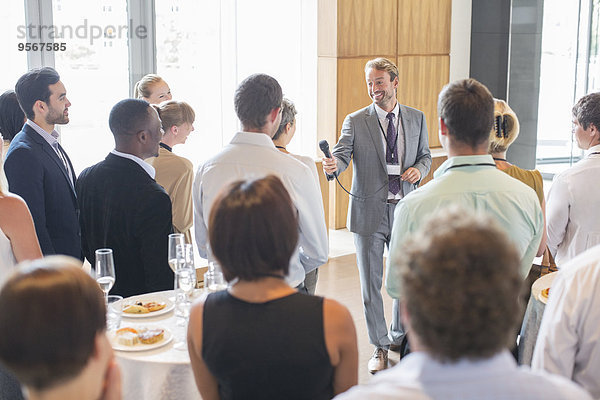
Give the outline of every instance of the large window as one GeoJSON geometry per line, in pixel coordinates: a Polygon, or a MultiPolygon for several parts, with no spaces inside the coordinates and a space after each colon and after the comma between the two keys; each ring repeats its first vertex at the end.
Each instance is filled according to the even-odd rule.
{"type": "Polygon", "coordinates": [[[239,127],[233,106],[233,96],[238,83],[251,74],[259,72],[270,74],[278,80],[286,96],[294,102],[299,113],[297,117],[298,125],[297,132],[288,149],[293,152],[315,156],[316,140],[316,31],[317,17],[316,2],[308,0],[288,0],[283,10],[281,1],[271,0],[203,2],[192,0],[156,0],[157,71],[168,83],[175,99],[190,103],[196,112],[195,131],[185,145],[177,146],[174,151],[188,158],[197,165],[218,152],[221,147],[228,142],[239,127]]]}
{"type": "Polygon", "coordinates": [[[544,7],[538,121],[537,167],[548,177],[564,169],[581,158],[583,151],[579,149],[571,133],[572,114],[571,110],[574,103],[582,96],[591,92],[600,90],[600,60],[598,43],[600,35],[599,25],[600,13],[600,0],[579,0],[572,2],[572,6],[566,7],[563,0],[545,0],[544,7]]]}
{"type": "Polygon", "coordinates": [[[66,51],[55,51],[55,67],[59,73],[67,91],[67,96],[71,103],[69,124],[61,126],[61,140],[71,159],[77,174],[83,169],[103,159],[114,146],[113,137],[108,126],[109,111],[115,103],[122,99],[127,98],[129,94],[127,8],[126,0],[53,0],[53,22],[62,37],[54,40],[66,43],[66,51]]]}
{"type": "Polygon", "coordinates": [[[0,42],[0,52],[3,56],[2,67],[2,72],[0,75],[0,94],[6,90],[13,90],[18,79],[23,73],[27,71],[27,52],[23,51],[19,51],[19,44],[24,44],[26,41],[26,31],[25,10],[23,2],[14,1],[4,2],[0,8],[0,36],[2,39],[0,42]]]}

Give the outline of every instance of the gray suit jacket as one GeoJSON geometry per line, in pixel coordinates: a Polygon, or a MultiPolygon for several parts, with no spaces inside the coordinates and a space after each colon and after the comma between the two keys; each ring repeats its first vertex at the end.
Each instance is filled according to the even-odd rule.
{"type": "MultiPolygon", "coordinates": [[[[352,193],[364,199],[351,196],[349,205],[347,225],[349,230],[355,233],[366,235],[373,234],[379,227],[385,210],[388,192],[388,179],[384,145],[382,139],[382,132],[377,117],[374,104],[348,115],[344,121],[339,141],[334,147],[332,153],[337,160],[337,165],[339,173],[345,170],[353,158],[353,170],[352,193]]],[[[402,157],[402,172],[411,167],[417,168],[420,172],[422,178],[426,176],[430,169],[432,160],[428,144],[428,136],[425,115],[420,111],[400,104],[400,111],[401,121],[404,133],[404,153],[402,157]]],[[[404,196],[416,188],[419,183],[411,184],[405,181],[401,181],[404,196]]]]}

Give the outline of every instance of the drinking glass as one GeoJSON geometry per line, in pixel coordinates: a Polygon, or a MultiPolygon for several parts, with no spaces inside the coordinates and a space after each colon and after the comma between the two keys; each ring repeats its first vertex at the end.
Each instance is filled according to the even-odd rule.
{"type": "Polygon", "coordinates": [[[208,271],[204,275],[204,283],[206,290],[210,293],[218,291],[227,289],[228,285],[224,278],[223,274],[219,265],[215,262],[210,262],[208,271]]]}
{"type": "Polygon", "coordinates": [[[169,234],[168,239],[168,261],[169,265],[174,272],[177,270],[177,246],[185,244],[184,234],[180,233],[172,233],[174,234],[169,234]]]}
{"type": "Polygon", "coordinates": [[[107,313],[106,311],[107,331],[109,332],[113,332],[119,329],[121,321],[122,316],[123,304],[123,297],[118,295],[107,295],[107,313]]]}
{"type": "Polygon", "coordinates": [[[108,301],[108,293],[113,286],[115,281],[115,275],[113,255],[112,249],[105,248],[95,250],[95,277],[97,282],[104,293],[105,301],[108,301]]]}
{"type": "MultiPolygon", "coordinates": [[[[177,318],[177,325],[181,327],[186,327],[190,314],[191,304],[190,297],[197,283],[193,254],[193,248],[191,244],[181,244],[176,246],[176,253],[175,288],[175,314],[177,318]]],[[[174,348],[178,350],[187,351],[187,342],[184,328],[184,333],[182,338],[177,338],[174,348]]]]}

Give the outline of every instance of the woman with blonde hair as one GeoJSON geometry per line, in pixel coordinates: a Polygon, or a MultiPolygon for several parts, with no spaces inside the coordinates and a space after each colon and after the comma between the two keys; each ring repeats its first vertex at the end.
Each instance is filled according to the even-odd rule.
{"type": "Polygon", "coordinates": [[[156,171],[156,180],[170,196],[172,204],[172,216],[174,231],[185,235],[186,243],[191,243],[191,229],[193,222],[192,185],[194,176],[192,163],[187,159],[173,153],[173,146],[185,143],[189,135],[194,129],[193,125],[195,118],[195,113],[188,103],[170,100],[154,106],[160,117],[164,134],[160,143],[159,156],[145,161],[153,165],[156,171]]]}
{"type": "Polygon", "coordinates": [[[0,288],[12,272],[16,264],[25,260],[31,260],[41,258],[42,254],[36,233],[32,217],[27,205],[21,197],[8,191],[8,184],[4,172],[2,160],[3,147],[0,143],[0,288]]]}
{"type": "Polygon", "coordinates": [[[167,83],[159,76],[155,74],[148,74],[135,84],[134,93],[135,98],[144,100],[152,104],[158,104],[164,101],[168,101],[172,99],[171,91],[167,83]]]}
{"type": "Polygon", "coordinates": [[[535,192],[539,200],[544,216],[544,229],[537,256],[542,256],[546,248],[547,236],[546,232],[545,201],[543,189],[543,180],[541,174],[538,170],[527,170],[514,165],[507,161],[506,154],[509,147],[518,137],[520,130],[520,125],[517,117],[514,112],[504,100],[494,99],[495,106],[494,115],[494,124],[490,133],[489,148],[488,152],[492,155],[497,168],[531,187],[535,192]]]}

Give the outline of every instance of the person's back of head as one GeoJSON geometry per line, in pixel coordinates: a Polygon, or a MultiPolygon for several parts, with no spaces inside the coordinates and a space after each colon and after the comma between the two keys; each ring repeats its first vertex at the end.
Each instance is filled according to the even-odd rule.
{"type": "Polygon", "coordinates": [[[519,120],[514,112],[504,100],[494,99],[494,122],[489,135],[489,153],[492,154],[506,152],[508,148],[518,137],[520,130],[519,120]]]}
{"type": "MultiPolygon", "coordinates": [[[[53,256],[22,265],[16,274],[11,277],[0,292],[0,309],[7,311],[0,314],[0,360],[25,386],[38,392],[53,389],[78,377],[96,352],[96,337],[106,330],[105,309],[103,294],[96,282],[82,270],[80,261],[64,256],[53,256]]],[[[99,377],[99,390],[104,377],[99,377]]]]}
{"type": "Polygon", "coordinates": [[[28,119],[32,120],[35,118],[34,107],[35,102],[40,100],[48,104],[51,94],[49,86],[57,83],[61,79],[56,70],[50,67],[43,67],[30,70],[19,78],[15,87],[16,96],[21,107],[28,119]]]}
{"type": "Polygon", "coordinates": [[[286,276],[289,269],[289,261],[296,248],[299,234],[296,212],[289,195],[280,179],[272,174],[262,179],[234,182],[223,189],[213,204],[209,221],[209,240],[213,254],[221,264],[225,278],[230,281],[236,278],[251,281],[282,272],[286,276]]]}
{"type": "Polygon", "coordinates": [[[583,128],[584,130],[588,129],[590,125],[594,125],[600,131],[600,92],[595,93],[591,93],[580,98],[577,103],[573,106],[572,111],[573,116],[583,128]]]}
{"type": "Polygon", "coordinates": [[[195,112],[189,104],[181,101],[169,100],[153,106],[156,110],[161,120],[162,129],[166,132],[173,126],[179,126],[185,123],[193,124],[195,120],[195,112]]]}
{"type": "Polygon", "coordinates": [[[439,94],[438,101],[438,114],[446,126],[449,134],[455,142],[461,143],[470,147],[475,148],[487,142],[493,122],[494,110],[494,101],[492,95],[486,87],[475,79],[470,78],[452,82],[446,85],[439,94]]]}
{"type": "Polygon", "coordinates": [[[235,110],[244,130],[257,130],[263,128],[267,122],[268,115],[275,109],[281,107],[283,96],[281,87],[275,79],[268,75],[264,74],[255,74],[248,77],[242,81],[236,90],[234,98],[234,102],[235,110]]]}
{"type": "Polygon", "coordinates": [[[25,116],[23,111],[20,106],[15,91],[9,90],[0,95],[0,133],[4,140],[11,141],[16,134],[20,132],[25,121],[25,116]]]}
{"type": "Polygon", "coordinates": [[[281,113],[282,117],[278,128],[275,134],[272,138],[275,142],[286,130],[288,124],[295,125],[295,117],[297,113],[294,103],[290,99],[283,98],[281,105],[282,110],[281,113]]]}
{"type": "Polygon", "coordinates": [[[402,302],[408,312],[409,330],[421,347],[433,357],[443,362],[453,362],[463,358],[476,360],[488,358],[508,347],[519,316],[518,296],[521,283],[519,272],[520,258],[516,249],[507,236],[491,216],[472,213],[463,208],[451,207],[436,211],[414,235],[407,240],[396,258],[390,261],[399,265],[403,290],[402,302]]]}
{"type": "Polygon", "coordinates": [[[117,150],[135,155],[143,159],[157,155],[159,142],[162,137],[162,130],[157,112],[147,101],[138,99],[125,99],[118,102],[111,110],[109,117],[109,126],[115,140],[117,150]]]}

